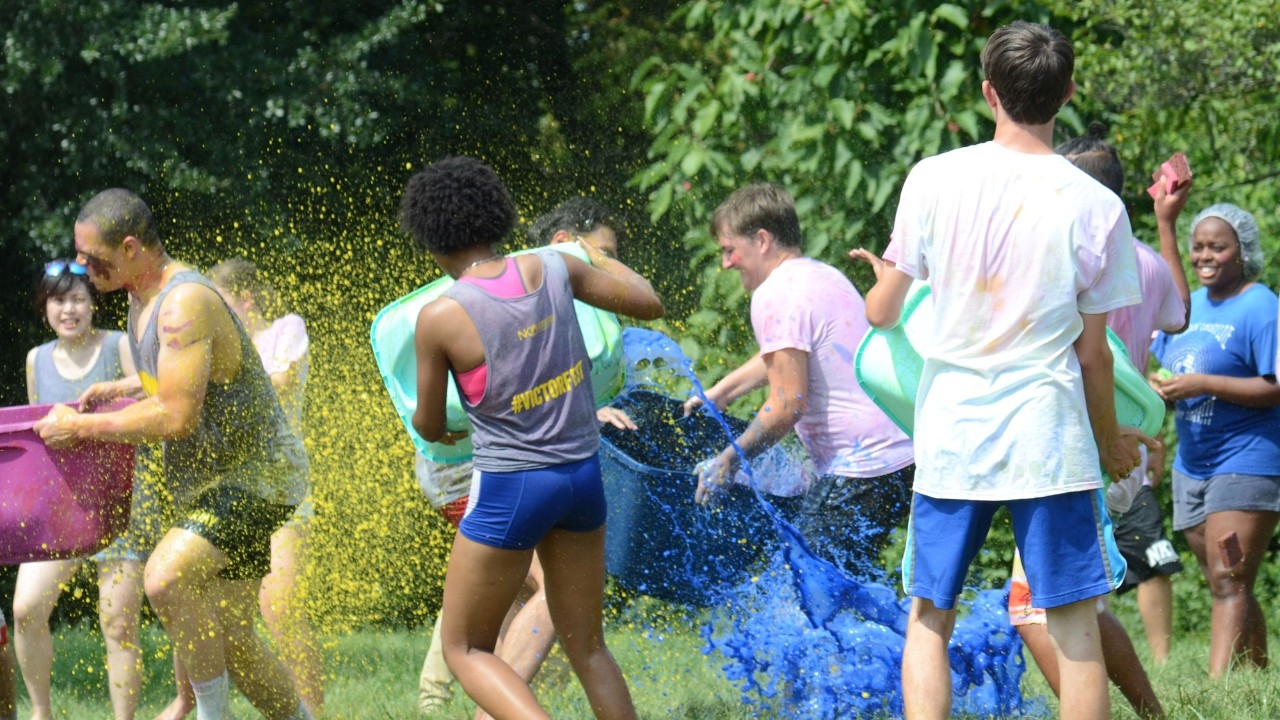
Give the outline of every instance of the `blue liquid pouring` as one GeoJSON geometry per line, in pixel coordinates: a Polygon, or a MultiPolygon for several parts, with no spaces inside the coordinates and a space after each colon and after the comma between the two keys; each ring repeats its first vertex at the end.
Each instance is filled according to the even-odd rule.
{"type": "MultiPolygon", "coordinates": [[[[675,464],[687,463],[682,472],[669,472],[670,492],[650,486],[625,502],[668,524],[673,531],[661,533],[665,546],[651,557],[630,559],[629,565],[660,567],[665,575],[645,587],[644,578],[631,586],[642,593],[668,583],[687,596],[664,598],[712,607],[701,630],[705,654],[720,653],[726,677],[739,687],[743,702],[780,717],[818,719],[902,714],[901,661],[909,602],[891,587],[866,578],[852,579],[814,554],[795,528],[783,518],[760,487],[784,487],[801,472],[795,460],[778,451],[742,464],[748,486],[736,488],[711,510],[693,506],[692,464],[719,451],[742,431],[706,402],[703,410],[715,419],[724,434],[713,437],[681,429],[682,418],[668,419],[684,444],[676,447],[630,446],[632,454],[683,455],[675,464]],[[748,558],[699,551],[736,538],[751,543],[748,558]]],[[[1024,668],[1020,640],[1007,619],[1005,591],[988,590],[962,606],[950,647],[954,712],[984,717],[1041,715],[1044,708],[1040,701],[1024,702],[1019,685],[1024,668]]],[[[657,392],[668,397],[705,396],[687,358],[676,343],[661,333],[629,327],[623,334],[628,376],[623,396],[657,392]]],[[[644,464],[619,471],[645,471],[644,464]]],[[[641,424],[641,438],[649,432],[649,425],[641,424]]],[[[610,494],[611,506],[620,499],[610,494]]]]}

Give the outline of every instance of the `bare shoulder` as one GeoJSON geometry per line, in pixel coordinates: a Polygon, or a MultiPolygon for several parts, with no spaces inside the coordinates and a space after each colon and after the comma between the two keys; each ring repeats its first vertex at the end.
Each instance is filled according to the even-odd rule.
{"type": "Polygon", "coordinates": [[[450,331],[457,328],[461,322],[469,320],[467,313],[457,301],[447,297],[439,297],[425,304],[418,314],[416,326],[418,330],[432,329],[431,335],[438,336],[446,334],[450,331]]]}
{"type": "Polygon", "coordinates": [[[185,348],[195,342],[226,332],[234,327],[229,310],[214,290],[199,283],[183,283],[169,292],[157,310],[157,332],[160,342],[171,349],[185,348]]]}

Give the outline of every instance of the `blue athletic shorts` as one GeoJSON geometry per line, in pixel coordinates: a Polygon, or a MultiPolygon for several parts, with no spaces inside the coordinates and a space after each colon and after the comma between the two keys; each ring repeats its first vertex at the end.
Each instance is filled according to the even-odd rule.
{"type": "Polygon", "coordinates": [[[530,470],[509,472],[479,472],[473,480],[468,507],[459,528],[463,535],[474,542],[504,549],[525,550],[535,547],[551,528],[588,533],[605,524],[607,513],[598,453],[580,461],[530,470]]]}
{"type": "Polygon", "coordinates": [[[1127,566],[1117,549],[1102,490],[1090,490],[1025,500],[990,502],[938,499],[914,493],[906,549],[902,565],[904,588],[909,596],[931,600],[939,609],[953,609],[972,561],[984,543],[994,516],[1002,504],[1010,510],[1015,541],[1021,553],[1035,607],[1050,608],[1109,593],[1122,582],[1127,566]]]}

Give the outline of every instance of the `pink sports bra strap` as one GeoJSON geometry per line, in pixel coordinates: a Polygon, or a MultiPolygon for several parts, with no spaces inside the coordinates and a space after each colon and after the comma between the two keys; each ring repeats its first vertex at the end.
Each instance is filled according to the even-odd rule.
{"type": "Polygon", "coordinates": [[[497,297],[510,298],[520,297],[528,294],[514,257],[507,257],[503,271],[498,276],[491,278],[481,278],[470,276],[464,276],[458,280],[475,286],[497,297]]]}

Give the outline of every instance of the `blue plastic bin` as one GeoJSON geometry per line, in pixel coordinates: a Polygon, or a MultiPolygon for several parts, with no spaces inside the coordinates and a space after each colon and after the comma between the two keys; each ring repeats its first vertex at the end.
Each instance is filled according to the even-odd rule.
{"type": "MultiPolygon", "coordinates": [[[[721,451],[729,441],[721,424],[701,411],[685,419],[680,401],[650,391],[632,390],[611,403],[627,412],[641,429],[629,432],[606,425],[601,432],[601,462],[608,507],[606,569],[621,586],[633,591],[672,602],[701,606],[710,604],[720,590],[743,581],[767,545],[777,536],[771,521],[749,487],[733,486],[710,508],[694,504],[696,481],[693,471],[697,463],[721,451]]],[[[727,418],[735,437],[746,428],[745,421],[727,418]]]]}

